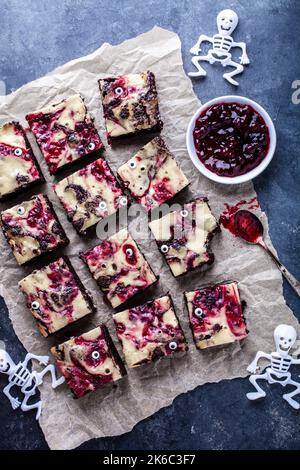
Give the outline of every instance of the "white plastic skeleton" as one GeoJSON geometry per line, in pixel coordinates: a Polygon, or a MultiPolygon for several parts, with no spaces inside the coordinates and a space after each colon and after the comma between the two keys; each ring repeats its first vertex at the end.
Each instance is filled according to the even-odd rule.
{"type": "Polygon", "coordinates": [[[7,374],[9,383],[3,390],[3,392],[9,400],[13,409],[15,410],[21,405],[22,411],[28,411],[33,409],[37,409],[36,419],[39,419],[42,408],[42,400],[38,401],[32,404],[27,403],[30,398],[35,395],[37,387],[42,384],[44,375],[49,372],[51,374],[52,382],[52,387],[55,388],[62,384],[65,380],[64,377],[56,378],[55,369],[54,365],[47,365],[49,360],[49,356],[39,356],[28,353],[27,354],[23,362],[15,364],[8,353],[4,349],[0,348],[0,373],[7,374]],[[27,368],[29,361],[36,360],[39,364],[47,366],[41,372],[31,371],[27,368]],[[19,387],[24,395],[22,402],[17,398],[11,395],[10,391],[14,386],[19,387]]]}
{"type": "Polygon", "coordinates": [[[224,67],[229,66],[235,68],[230,72],[224,73],[223,76],[227,81],[234,85],[238,86],[238,82],[232,78],[234,76],[243,72],[244,68],[243,65],[248,65],[250,62],[246,52],[246,44],[243,42],[235,42],[231,36],[238,23],[238,16],[233,10],[225,9],[218,14],[217,19],[218,34],[216,34],[212,37],[202,34],[195,45],[190,49],[190,53],[194,55],[192,62],[198,70],[195,72],[190,72],[188,75],[192,77],[203,77],[207,75],[206,71],[201,67],[200,62],[205,60],[211,64],[218,62],[224,67]],[[242,54],[240,58],[240,64],[232,60],[232,55],[229,50],[239,47],[242,51],[242,54]],[[208,51],[207,55],[198,55],[201,50],[201,45],[203,41],[207,41],[213,44],[213,48],[208,51]]]}
{"type": "MultiPolygon", "coordinates": [[[[289,352],[295,343],[297,335],[296,334],[296,330],[291,326],[282,324],[276,327],[274,331],[274,339],[277,351],[270,354],[260,351],[258,351],[254,360],[248,367],[247,369],[250,373],[255,374],[258,369],[258,363],[259,359],[264,358],[270,360],[270,367],[267,367],[263,373],[257,375],[251,375],[249,379],[251,383],[257,391],[248,393],[246,395],[249,400],[255,400],[266,396],[265,392],[257,383],[258,380],[266,380],[270,384],[279,383],[284,387],[288,385],[291,385],[295,387],[291,392],[283,395],[283,397],[293,408],[298,409],[300,408],[300,404],[291,397],[300,394],[300,383],[297,382],[291,379],[291,374],[288,370],[292,364],[300,364],[300,360],[289,355],[289,352]]],[[[297,355],[300,354],[300,350],[298,350],[293,354],[297,355]]]]}

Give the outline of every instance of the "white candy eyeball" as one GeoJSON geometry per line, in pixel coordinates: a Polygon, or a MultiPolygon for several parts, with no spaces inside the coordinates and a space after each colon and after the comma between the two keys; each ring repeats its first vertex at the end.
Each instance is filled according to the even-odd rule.
{"type": "Polygon", "coordinates": [[[177,349],[177,343],[176,341],[172,341],[169,343],[169,347],[172,351],[173,350],[177,349]]]}
{"type": "Polygon", "coordinates": [[[99,359],[100,355],[101,354],[97,351],[93,351],[91,357],[92,355],[92,358],[96,360],[99,359]]]}
{"type": "Polygon", "coordinates": [[[183,217],[187,217],[188,215],[188,211],[185,209],[184,209],[180,211],[180,215],[183,217]]]}
{"type": "Polygon", "coordinates": [[[38,301],[33,301],[31,304],[31,308],[34,310],[38,310],[40,307],[40,305],[38,301]]]}
{"type": "Polygon", "coordinates": [[[205,315],[204,314],[203,310],[199,307],[197,307],[194,312],[197,317],[201,318],[205,315]]]}
{"type": "Polygon", "coordinates": [[[127,256],[132,256],[133,254],[133,250],[131,248],[127,248],[125,252],[126,252],[127,256]]]}
{"type": "Polygon", "coordinates": [[[74,134],[70,134],[68,138],[69,142],[73,142],[76,141],[76,135],[74,134]]]}
{"type": "Polygon", "coordinates": [[[136,168],[136,163],[133,161],[132,160],[129,164],[129,167],[133,169],[136,168]]]}
{"type": "Polygon", "coordinates": [[[124,91],[122,87],[116,87],[115,90],[114,90],[117,95],[121,95],[123,92],[124,91]]]}
{"type": "Polygon", "coordinates": [[[105,210],[107,206],[107,205],[105,201],[101,201],[99,204],[99,209],[101,210],[105,210]]]}
{"type": "Polygon", "coordinates": [[[119,204],[122,206],[127,206],[127,198],[126,196],[122,196],[119,201],[119,204]]]}
{"type": "Polygon", "coordinates": [[[88,144],[88,150],[93,151],[94,150],[96,146],[95,147],[95,143],[91,142],[88,144]]]}
{"type": "Polygon", "coordinates": [[[23,215],[25,212],[25,208],[23,206],[19,206],[21,207],[18,207],[17,212],[19,215],[23,215]]]}
{"type": "Polygon", "coordinates": [[[24,153],[23,152],[21,148],[16,148],[14,151],[14,155],[16,156],[20,156],[24,153]]]}
{"type": "Polygon", "coordinates": [[[167,253],[169,249],[170,248],[166,245],[162,245],[160,249],[162,253],[167,253]]]}

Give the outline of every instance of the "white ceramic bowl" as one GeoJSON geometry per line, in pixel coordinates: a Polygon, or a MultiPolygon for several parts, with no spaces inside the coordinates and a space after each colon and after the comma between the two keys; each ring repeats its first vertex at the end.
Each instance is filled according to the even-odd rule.
{"type": "Polygon", "coordinates": [[[268,113],[258,104],[254,101],[245,97],[232,95],[226,96],[218,97],[209,101],[200,107],[191,119],[187,129],[186,140],[187,150],[192,161],[195,166],[203,175],[216,182],[226,184],[239,184],[251,180],[260,174],[269,164],[274,154],[276,146],[276,131],[272,120],[268,113]],[[230,103],[235,102],[252,106],[264,119],[269,130],[270,142],[268,153],[259,165],[247,173],[242,175],[231,177],[220,176],[208,170],[198,157],[194,144],[193,133],[195,122],[199,115],[210,106],[222,102],[230,103]]]}

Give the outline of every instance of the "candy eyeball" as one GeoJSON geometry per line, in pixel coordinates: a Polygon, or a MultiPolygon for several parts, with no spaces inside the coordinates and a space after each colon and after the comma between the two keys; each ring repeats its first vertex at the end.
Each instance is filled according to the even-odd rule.
{"type": "Polygon", "coordinates": [[[33,301],[31,304],[31,308],[34,310],[38,310],[40,306],[40,305],[38,301],[33,301]]]}
{"type": "Polygon", "coordinates": [[[19,206],[17,210],[17,212],[19,215],[23,215],[25,212],[25,208],[23,206],[19,206]]]}
{"type": "Polygon", "coordinates": [[[92,151],[95,150],[95,143],[91,142],[88,144],[88,150],[92,151]]]}
{"type": "Polygon", "coordinates": [[[172,350],[176,350],[177,348],[177,342],[175,341],[171,341],[169,344],[169,348],[172,350]]]}
{"type": "Polygon", "coordinates": [[[101,210],[105,210],[107,206],[107,205],[105,201],[101,201],[99,204],[99,209],[101,210]]]}
{"type": "Polygon", "coordinates": [[[127,206],[127,203],[128,201],[126,196],[122,196],[119,201],[120,205],[123,206],[127,206]]]}
{"type": "Polygon", "coordinates": [[[180,211],[180,215],[183,217],[187,217],[188,215],[188,211],[185,209],[184,209],[180,211]]]}
{"type": "Polygon", "coordinates": [[[195,316],[199,317],[197,318],[201,318],[205,315],[204,314],[203,310],[199,307],[197,307],[194,312],[195,314],[195,316]]]}
{"type": "Polygon", "coordinates": [[[116,95],[121,95],[123,92],[124,91],[122,87],[116,87],[115,90],[114,89],[116,95]]]}
{"type": "Polygon", "coordinates": [[[133,161],[132,160],[129,164],[129,167],[132,169],[136,168],[136,163],[133,161]]]}
{"type": "Polygon", "coordinates": [[[167,253],[169,249],[170,248],[166,245],[162,245],[160,249],[162,253],[167,253]]]}
{"type": "Polygon", "coordinates": [[[74,135],[73,133],[68,136],[68,141],[71,142],[75,142],[76,140],[76,138],[75,133],[74,135]]]}
{"type": "Polygon", "coordinates": [[[21,148],[16,148],[14,151],[14,155],[19,157],[20,156],[24,153],[23,152],[21,148]]]}
{"type": "Polygon", "coordinates": [[[127,248],[126,251],[125,250],[127,256],[131,257],[133,254],[133,250],[131,248],[127,248]]]}
{"type": "Polygon", "coordinates": [[[91,357],[92,355],[92,358],[96,360],[99,359],[100,355],[101,354],[97,351],[93,351],[91,357]]]}

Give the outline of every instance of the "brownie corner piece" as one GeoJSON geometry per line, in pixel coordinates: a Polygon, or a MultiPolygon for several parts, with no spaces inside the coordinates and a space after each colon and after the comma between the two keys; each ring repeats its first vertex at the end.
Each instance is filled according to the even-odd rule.
{"type": "Polygon", "coordinates": [[[173,155],[168,148],[164,140],[161,136],[157,136],[143,147],[131,158],[124,164],[117,171],[125,186],[138,203],[142,205],[145,210],[148,211],[164,203],[172,198],[187,186],[190,183],[177,163],[173,155]]]}
{"type": "Polygon", "coordinates": [[[243,307],[240,298],[238,283],[235,281],[228,281],[215,285],[202,287],[194,291],[185,292],[185,297],[189,316],[190,324],[194,339],[195,344],[198,349],[205,349],[214,346],[229,344],[244,339],[248,334],[245,318],[243,314],[243,307]]]}
{"type": "Polygon", "coordinates": [[[219,225],[210,208],[206,197],[199,197],[181,207],[183,208],[175,211],[169,212],[161,217],[150,222],[149,227],[155,239],[159,249],[166,261],[173,275],[176,277],[199,267],[205,264],[212,264],[214,260],[214,256],[210,249],[210,243],[214,234],[219,230],[219,225]]]}
{"type": "Polygon", "coordinates": [[[44,158],[47,164],[50,174],[55,174],[63,168],[70,165],[74,162],[103,148],[103,144],[95,127],[94,122],[87,109],[81,94],[76,94],[70,97],[49,105],[35,112],[30,113],[26,116],[29,126],[37,141],[44,158]]]}
{"type": "Polygon", "coordinates": [[[170,296],[166,295],[159,298],[149,301],[142,305],[113,314],[113,318],[118,338],[121,344],[126,363],[129,368],[134,368],[147,363],[154,361],[163,356],[169,356],[175,353],[187,351],[188,347],[184,334],[179,322],[170,296]]]}
{"type": "Polygon", "coordinates": [[[128,202],[126,197],[123,193],[122,189],[105,159],[100,158],[83,168],[63,179],[52,187],[66,212],[68,219],[80,234],[85,234],[87,230],[101,220],[115,213],[122,207],[126,207],[128,202]]]}
{"type": "Polygon", "coordinates": [[[21,280],[19,282],[19,287],[25,297],[27,306],[36,320],[39,331],[45,337],[58,331],[70,324],[78,320],[95,311],[95,309],[92,298],[83,285],[67,257],[61,257],[46,266],[36,270],[21,280]]]}
{"type": "Polygon", "coordinates": [[[58,219],[51,202],[47,196],[42,194],[37,194],[30,199],[1,212],[1,224],[4,235],[19,265],[22,265],[45,253],[54,251],[58,247],[67,245],[69,241],[58,219]]]}
{"type": "Polygon", "coordinates": [[[75,398],[81,398],[89,392],[96,390],[107,383],[115,382],[126,375],[126,370],[106,327],[103,324],[77,337],[73,337],[67,341],[57,346],[51,347],[51,352],[55,358],[59,370],[65,378],[67,383],[75,398]]]}
{"type": "Polygon", "coordinates": [[[90,250],[81,253],[80,257],[87,265],[91,273],[107,301],[115,308],[122,304],[157,281],[157,277],[127,229],[121,230],[90,250]]]}
{"type": "Polygon", "coordinates": [[[110,138],[115,138],[152,131],[160,131],[163,125],[160,117],[155,77],[152,71],[117,76],[100,79],[99,84],[102,100],[103,110],[107,133],[110,138]]]}
{"type": "Polygon", "coordinates": [[[20,123],[15,121],[11,121],[0,126],[0,201],[19,193],[38,183],[44,182],[44,178],[42,174],[24,130],[20,123]]]}

